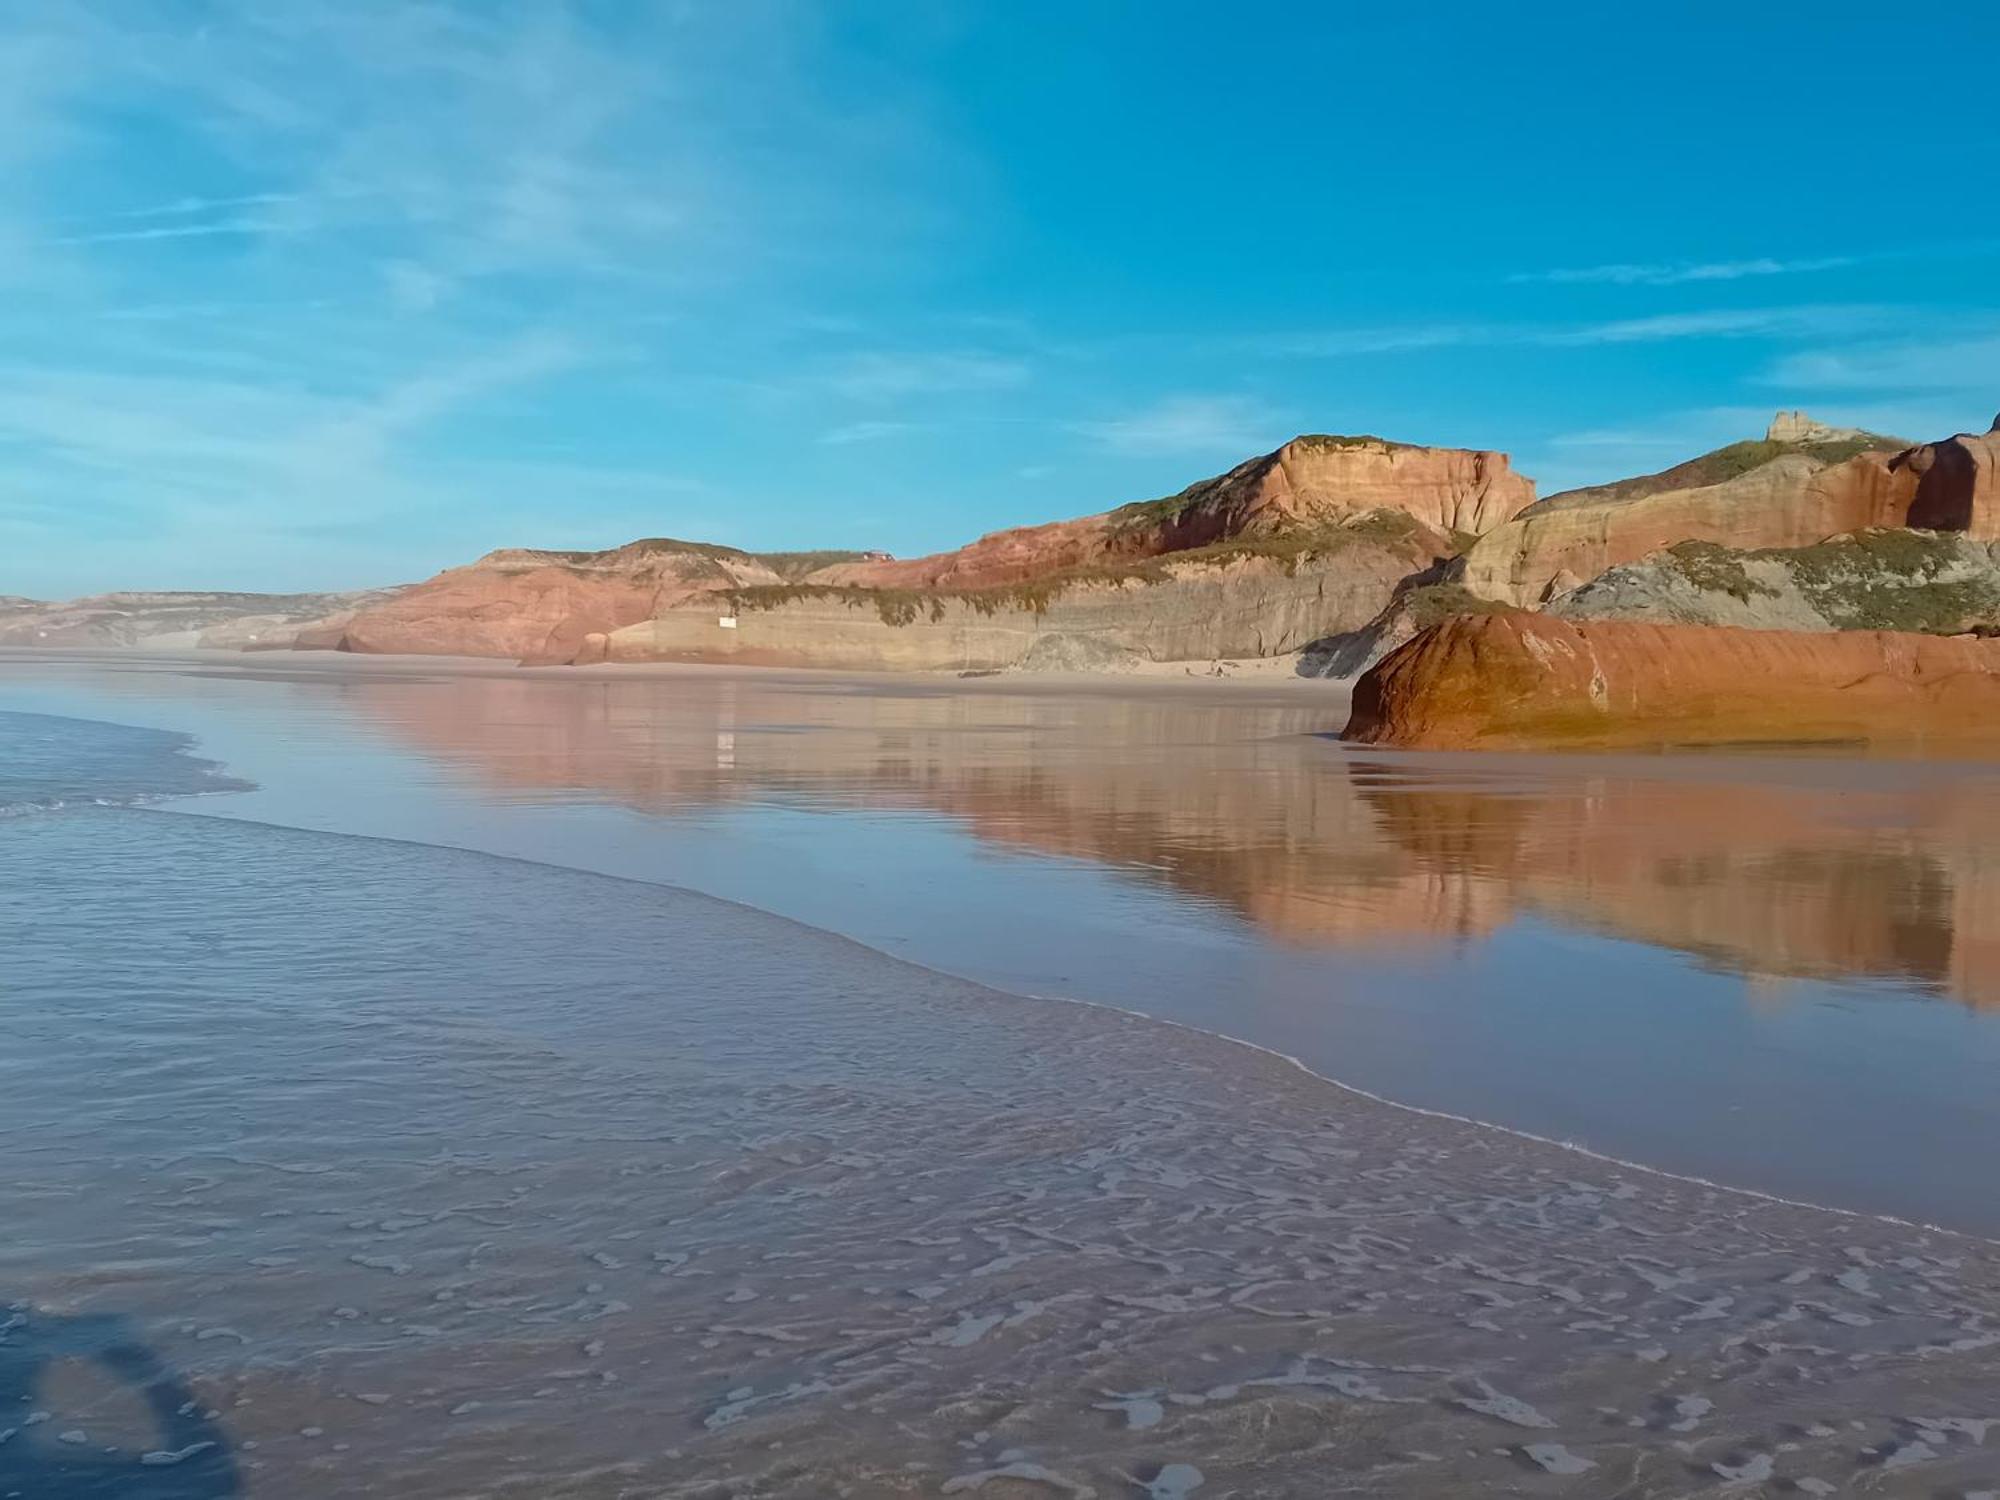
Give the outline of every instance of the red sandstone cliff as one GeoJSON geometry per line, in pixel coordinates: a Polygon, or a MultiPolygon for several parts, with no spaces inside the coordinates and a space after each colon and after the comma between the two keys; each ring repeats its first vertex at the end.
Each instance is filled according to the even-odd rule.
{"type": "MultiPolygon", "coordinates": [[[[1121,602],[1127,626],[1144,631],[1159,617],[1214,616],[1214,640],[1264,651],[1291,649],[1325,631],[1351,629],[1379,609],[1401,579],[1453,549],[1452,537],[1496,524],[1533,500],[1533,486],[1496,453],[1416,447],[1377,439],[1308,436],[1168,498],[1068,521],[995,533],[955,552],[908,561],[847,561],[782,576],[760,556],[698,543],[650,541],[599,553],[500,551],[414,587],[395,600],[300,642],[351,651],[499,656],[532,664],[709,656],[680,640],[695,625],[711,633],[743,603],[757,628],[717,636],[731,659],[756,660],[747,637],[798,624],[798,640],[769,659],[842,666],[974,665],[957,643],[934,663],[884,626],[858,645],[830,640],[822,621],[792,619],[839,595],[835,626],[875,624],[878,612],[858,590],[919,590],[955,595],[1041,583],[1190,593],[1180,608],[1151,594],[1120,594],[1087,622],[1090,633],[1117,635],[1121,602]],[[1212,601],[1187,578],[1155,576],[1154,559],[1234,577],[1260,566],[1298,585],[1279,591],[1290,616],[1263,630],[1255,590],[1212,601]],[[761,588],[776,595],[708,605],[707,595],[761,588]],[[654,620],[678,627],[665,644],[638,628],[654,620]],[[1298,578],[1307,561],[1327,577],[1298,578]],[[1316,608],[1299,611],[1301,592],[1316,608]]],[[[988,597],[967,604],[982,628],[991,621],[1039,626],[1049,600],[988,597]]],[[[941,601],[926,619],[935,625],[948,608],[941,601]]],[[[881,611],[883,623],[910,611],[881,611]]]]}
{"type": "Polygon", "coordinates": [[[1826,445],[1744,444],[1707,458],[1715,461],[1747,449],[1772,449],[1776,456],[1747,470],[1707,483],[1718,469],[1702,460],[1644,479],[1553,498],[1484,534],[1465,556],[1463,582],[1481,597],[1528,607],[1617,567],[1683,541],[1700,540],[1737,548],[1804,547],[1838,534],[1888,526],[1963,532],[1981,541],[2000,538],[2000,430],[1981,435],[1964,434],[1894,452],[1863,450],[1839,462],[1825,462],[1826,445]]]}
{"type": "Polygon", "coordinates": [[[1062,570],[1115,564],[1198,548],[1236,538],[1265,536],[1343,523],[1374,510],[1404,513],[1443,540],[1451,532],[1476,535],[1504,521],[1534,500],[1533,481],[1512,471],[1505,453],[1403,445],[1375,438],[1308,435],[1162,500],[1129,505],[1098,515],[993,533],[955,551],[902,561],[844,564],[813,575],[818,582],[872,587],[978,589],[1022,582],[1062,570]]]}
{"type": "Polygon", "coordinates": [[[1619,622],[1577,622],[1516,611],[1451,619],[1409,640],[1359,679],[1345,738],[1362,743],[1430,748],[1509,748],[1812,741],[1899,741],[2000,735],[2000,640],[1866,631],[1811,633],[1619,622]]]}
{"type": "Polygon", "coordinates": [[[724,547],[657,539],[600,552],[499,551],[422,583],[302,645],[360,652],[504,657],[532,665],[575,661],[590,635],[607,635],[714,590],[781,582],[777,573],[751,555],[724,547]]]}

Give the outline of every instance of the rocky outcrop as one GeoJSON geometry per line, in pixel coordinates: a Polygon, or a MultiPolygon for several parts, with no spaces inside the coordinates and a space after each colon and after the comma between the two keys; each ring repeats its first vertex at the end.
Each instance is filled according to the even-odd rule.
{"type": "Polygon", "coordinates": [[[685,660],[887,669],[990,670],[1030,663],[1105,663],[1277,654],[1366,623],[1407,576],[1422,571],[1533,499],[1533,488],[1497,453],[1415,447],[1374,438],[1304,437],[1172,497],[1073,520],[991,534],[958,551],[900,562],[876,554],[752,554],[698,543],[648,541],[601,553],[499,551],[301,642],[354,651],[500,656],[534,664],[685,660]]]}
{"type": "Polygon", "coordinates": [[[994,533],[956,551],[902,561],[846,564],[813,575],[821,583],[877,588],[978,589],[1011,585],[1070,570],[1121,565],[1234,540],[1274,537],[1345,524],[1370,513],[1399,513],[1439,536],[1474,536],[1502,522],[1535,499],[1532,481],[1512,471],[1505,453],[1416,446],[1373,437],[1305,436],[1168,498],[1128,505],[1099,515],[994,533]]]}
{"type": "Polygon", "coordinates": [[[1475,594],[1515,605],[1534,606],[1581,582],[1680,542],[1698,540],[1741,549],[1806,546],[1838,534],[1887,526],[1959,531],[1981,540],[2000,540],[2000,434],[1955,437],[1894,452],[1862,445],[1892,442],[1871,435],[1790,443],[1739,444],[1654,476],[1552,497],[1481,537],[1466,555],[1463,581],[1475,594]]]}
{"type": "Polygon", "coordinates": [[[1200,660],[1285,654],[1330,634],[1358,629],[1374,615],[1402,579],[1432,563],[1438,539],[1406,518],[1372,515],[1280,548],[1211,549],[1147,561],[1124,570],[1065,574],[1011,588],[906,590],[869,589],[816,582],[720,592],[611,632],[594,655],[614,662],[667,660],[879,670],[973,671],[1041,667],[1064,669],[1141,660],[1200,660]]]}
{"type": "MultiPolygon", "coordinates": [[[[1775,413],[1764,438],[1767,443],[1790,445],[1825,443],[1839,443],[1874,439],[1879,436],[1857,428],[1832,426],[1815,420],[1801,409],[1775,413]]],[[[1908,444],[1894,443],[1898,450],[1908,444]]]]}
{"type": "Polygon", "coordinates": [[[1415,635],[1456,615],[1494,613],[1508,607],[1477,597],[1456,582],[1437,578],[1435,569],[1431,575],[1416,575],[1398,590],[1388,605],[1360,629],[1323,638],[1304,647],[1298,669],[1301,676],[1340,679],[1354,678],[1415,635]]]}
{"type": "Polygon", "coordinates": [[[363,610],[318,645],[345,651],[503,657],[531,664],[569,663],[585,652],[588,637],[608,635],[704,595],[748,584],[780,584],[780,574],[748,553],[705,544],[655,538],[600,552],[505,550],[491,553],[468,566],[449,570],[377,607],[363,610]]]}
{"type": "Polygon", "coordinates": [[[1737,550],[1706,542],[1683,542],[1636,562],[1611,568],[1594,580],[1551,601],[1547,612],[1571,620],[1633,620],[1746,628],[1820,631],[1882,629],[1947,635],[2000,628],[2000,544],[1976,541],[1963,534],[1908,530],[1877,530],[1835,537],[1806,548],[1737,550]]]}
{"type": "Polygon", "coordinates": [[[274,594],[180,591],[110,593],[56,603],[12,599],[0,600],[0,645],[73,648],[218,649],[283,649],[296,646],[302,638],[350,617],[354,611],[386,603],[402,591],[390,588],[342,593],[274,594]]]}
{"type": "Polygon", "coordinates": [[[1888,741],[1992,735],[2000,725],[2000,640],[1869,631],[1824,634],[1616,622],[1575,622],[1517,610],[1489,616],[1459,616],[1420,634],[1377,664],[1357,683],[1346,738],[1363,743],[1433,748],[1510,748],[1815,741],[1888,741]]]}

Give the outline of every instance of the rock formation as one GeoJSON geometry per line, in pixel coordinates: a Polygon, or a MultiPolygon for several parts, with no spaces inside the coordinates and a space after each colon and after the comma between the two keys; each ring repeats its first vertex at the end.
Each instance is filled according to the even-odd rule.
{"type": "Polygon", "coordinates": [[[1432,748],[1511,748],[1814,741],[1869,741],[1990,736],[2000,729],[2000,640],[1869,631],[1824,634],[1616,622],[1575,622],[1517,610],[1494,615],[1457,617],[1421,633],[1377,664],[1357,683],[1346,738],[1363,743],[1432,748]]]}
{"type": "Polygon", "coordinates": [[[653,538],[602,552],[562,552],[513,549],[494,552],[465,567],[449,570],[377,607],[363,610],[322,644],[345,651],[503,657],[531,664],[568,663],[579,657],[591,635],[605,636],[702,595],[746,584],[780,584],[780,574],[750,554],[707,544],[653,538]]]}
{"type": "Polygon", "coordinates": [[[401,590],[390,588],[343,593],[271,594],[184,591],[118,592],[50,604],[15,598],[0,599],[0,645],[68,648],[223,649],[284,649],[347,619],[354,611],[391,601],[401,590]]]}
{"type": "MultiPolygon", "coordinates": [[[[1868,436],[1737,444],[1656,475],[1551,497],[1480,538],[1465,557],[1463,581],[1477,595],[1517,605],[1534,606],[1613,567],[1690,539],[1744,549],[1806,546],[1834,535],[1880,527],[1909,527],[1965,532],[1980,540],[2000,539],[2000,435],[1990,433],[1886,451],[1897,440],[1868,436]]],[[[1847,431],[1789,424],[1781,416],[1774,431],[1847,431]]]]}
{"type": "Polygon", "coordinates": [[[1837,427],[1818,422],[1800,409],[1776,413],[1767,428],[1765,439],[1767,443],[1790,445],[1821,443],[1835,443],[1871,439],[1875,436],[1861,429],[1837,427]]]}
{"type": "Polygon", "coordinates": [[[1963,534],[1898,529],[1869,531],[1831,538],[1806,548],[1734,550],[1709,542],[1685,541],[1639,561],[1611,568],[1587,584],[1552,599],[1547,612],[1571,620],[1635,620],[1759,629],[1816,630],[1888,629],[1946,635],[2000,629],[2000,544],[1976,541],[1963,534]]]}
{"type": "Polygon", "coordinates": [[[799,584],[727,590],[657,612],[609,635],[596,654],[611,661],[669,660],[884,670],[1102,669],[1137,660],[1196,660],[1284,654],[1333,633],[1357,629],[1378,612],[1402,579],[1432,565],[1444,541],[1404,516],[1372,511],[1344,524],[1285,541],[1223,545],[1138,561],[1125,567],[1058,572],[1009,587],[882,589],[823,583],[818,575],[799,584]]]}
{"type": "Polygon", "coordinates": [[[1374,438],[1307,435],[1165,499],[1131,504],[1099,515],[994,533],[956,551],[903,561],[844,565],[814,575],[820,582],[873,588],[976,589],[1014,584],[1071,569],[1116,565],[1239,539],[1277,536],[1345,523],[1372,512],[1400,512],[1441,537],[1478,535],[1534,501],[1533,482],[1511,470],[1507,456],[1496,452],[1422,447],[1374,438]]]}
{"type": "Polygon", "coordinates": [[[1341,679],[1356,677],[1416,634],[1458,614],[1494,613],[1508,607],[1473,595],[1459,583],[1435,577],[1435,570],[1430,575],[1413,575],[1398,591],[1387,606],[1360,629],[1327,637],[1309,644],[1303,651],[1298,670],[1301,676],[1341,679]]]}
{"type": "Polygon", "coordinates": [[[704,544],[652,541],[600,553],[502,552],[440,575],[382,607],[364,611],[320,643],[348,650],[504,656],[531,663],[682,660],[897,669],[980,670],[1022,665],[1276,654],[1366,623],[1402,582],[1532,501],[1534,488],[1498,453],[1417,447],[1369,437],[1306,436],[1170,497],[1071,520],[994,533],[954,552],[903,561],[864,554],[752,554],[704,544]]]}

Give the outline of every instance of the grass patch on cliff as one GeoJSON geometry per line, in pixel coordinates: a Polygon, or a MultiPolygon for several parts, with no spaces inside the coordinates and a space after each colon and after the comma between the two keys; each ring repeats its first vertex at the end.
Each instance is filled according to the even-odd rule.
{"type": "Polygon", "coordinates": [[[1805,547],[1738,550],[1703,541],[1685,541],[1667,549],[1662,558],[1697,589],[1727,594],[1742,602],[1781,596],[1784,590],[1751,575],[1752,564],[1769,580],[1780,570],[1817,613],[1835,628],[1949,634],[1987,627],[2000,620],[2000,564],[1989,549],[1958,534],[1885,528],[1838,536],[1805,547]]]}
{"type": "Polygon", "coordinates": [[[1448,581],[1418,586],[1400,596],[1398,604],[1416,630],[1427,629],[1448,619],[1464,615],[1508,614],[1514,607],[1503,602],[1476,595],[1459,583],[1448,581]]]}
{"type": "Polygon", "coordinates": [[[1043,614],[1054,601],[1073,588],[1095,584],[1149,586],[1167,582],[1191,569],[1216,568],[1259,558],[1277,563],[1288,577],[1308,562],[1363,545],[1424,551],[1428,534],[1421,524],[1402,512],[1370,511],[1342,525],[1247,536],[1140,559],[1065,569],[1041,577],[982,589],[887,589],[803,582],[732,589],[725,595],[739,611],[762,611],[812,599],[835,601],[854,609],[873,608],[885,625],[904,626],[925,618],[938,623],[954,602],[989,617],[1005,610],[1043,614]]]}
{"type": "MultiPolygon", "coordinates": [[[[1114,527],[1121,530],[1162,527],[1175,524],[1197,506],[1221,493],[1229,480],[1245,471],[1256,471],[1276,457],[1277,451],[1251,459],[1218,476],[1202,480],[1173,495],[1149,501],[1133,502],[1109,512],[1114,527]]],[[[1385,439],[1373,435],[1301,434],[1283,446],[1325,451],[1378,447],[1395,452],[1417,446],[1385,439]]]]}
{"type": "Polygon", "coordinates": [[[756,553],[748,555],[768,567],[782,578],[792,581],[827,567],[861,561],[866,554],[856,550],[823,549],[756,553]]]}
{"type": "Polygon", "coordinates": [[[752,555],[740,549],[723,545],[661,537],[640,539],[604,552],[579,554],[585,558],[615,555],[649,555],[669,553],[687,553],[713,560],[749,560],[752,555]]]}
{"type": "Polygon", "coordinates": [[[1844,462],[1866,452],[1898,453],[1911,445],[1905,439],[1866,432],[1858,437],[1819,442],[1785,443],[1756,439],[1731,444],[1656,473],[1553,494],[1538,502],[1536,509],[1619,500],[1633,500],[1672,490],[1699,488],[1727,482],[1783,457],[1797,453],[1830,465],[1844,462]]]}
{"type": "Polygon", "coordinates": [[[1954,634],[2000,619],[2000,574],[1985,549],[1957,534],[1900,529],[1879,529],[1835,537],[1806,548],[1766,551],[1757,555],[1781,559],[1821,614],[1843,628],[1954,634]]]}
{"type": "Polygon", "coordinates": [[[1689,583],[1702,590],[1725,593],[1746,604],[1756,595],[1773,596],[1776,591],[1752,579],[1744,565],[1744,553],[1712,542],[1691,540],[1678,543],[1667,549],[1666,554],[1672,565],[1689,583]]]}

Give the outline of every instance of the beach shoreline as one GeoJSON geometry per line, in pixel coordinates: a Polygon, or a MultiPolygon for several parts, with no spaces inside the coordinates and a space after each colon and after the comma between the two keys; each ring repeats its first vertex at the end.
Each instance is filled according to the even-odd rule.
{"type": "Polygon", "coordinates": [[[727,1475],[756,1495],[1139,1492],[1173,1464],[1197,1467],[1218,1493],[1318,1494],[1329,1467],[1387,1497],[1589,1486],[1662,1497],[1758,1474],[1920,1496],[1994,1473],[1980,1392],[2000,1330],[2000,1247],[1990,1241],[1716,1187],[1368,1096],[1258,1046],[1090,1003],[1011,993],[914,966],[841,936],[697,893],[483,854],[176,812],[93,809],[37,815],[4,830],[24,878],[0,904],[32,1024],[18,1038],[15,1113],[42,1119],[58,1090],[71,1110],[14,1191],[53,1188],[71,1148],[107,1150],[106,1188],[11,1251],[12,1290],[39,1319],[126,1316],[209,1403],[246,1464],[277,1489],[446,1496],[510,1475],[551,1495],[694,1494],[727,1475]],[[60,1062],[66,1015],[96,1008],[99,971],[142,974],[180,941],[193,902],[223,901],[252,942],[211,956],[202,1008],[105,1041],[81,1087],[60,1062]],[[230,1089],[181,1108],[172,1158],[141,1179],[119,1167],[151,1130],[117,1081],[138,1062],[151,1082],[227,1072],[230,1089]],[[64,934],[22,921],[29,890],[116,935],[85,971],[64,934]],[[99,1213],[133,1246],[162,1245],[144,1275],[90,1265],[99,1213]],[[232,1253],[173,1240],[193,1199],[232,1253]],[[290,1110],[294,1077],[315,1080],[316,1111],[290,1110]],[[187,868],[209,869],[226,889],[188,892],[187,868]],[[629,1417],[643,1410],[657,1441],[635,1450],[629,1417]]]}

